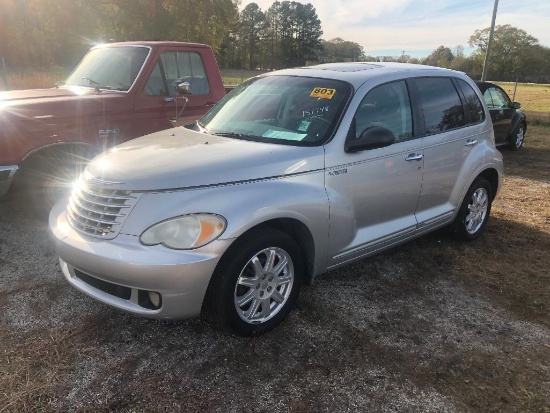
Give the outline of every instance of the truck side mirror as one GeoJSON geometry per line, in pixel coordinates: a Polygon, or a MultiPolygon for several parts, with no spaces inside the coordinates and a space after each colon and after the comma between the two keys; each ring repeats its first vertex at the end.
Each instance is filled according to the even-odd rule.
{"type": "Polygon", "coordinates": [[[521,107],[521,103],[517,102],[512,102],[512,107],[515,109],[520,109],[521,107]]]}
{"type": "Polygon", "coordinates": [[[174,84],[176,91],[179,95],[183,97],[184,102],[182,107],[175,119],[174,119],[170,121],[175,124],[179,118],[180,118],[187,106],[189,100],[187,96],[192,94],[191,89],[190,83],[186,81],[182,82],[179,78],[174,84]]]}
{"type": "Polygon", "coordinates": [[[191,90],[191,86],[189,82],[185,81],[186,82],[181,82],[177,81],[175,84],[175,89],[178,94],[183,96],[192,94],[191,90]]]}

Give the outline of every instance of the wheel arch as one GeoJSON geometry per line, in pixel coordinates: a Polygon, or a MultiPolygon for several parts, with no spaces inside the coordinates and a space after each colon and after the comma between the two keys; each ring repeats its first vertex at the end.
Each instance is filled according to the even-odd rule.
{"type": "MultiPolygon", "coordinates": [[[[233,249],[239,246],[239,242],[249,237],[254,236],[256,232],[261,232],[262,228],[271,228],[283,232],[295,240],[300,250],[305,272],[303,280],[303,284],[310,285],[313,281],[314,277],[315,245],[313,237],[310,231],[304,223],[294,218],[275,218],[262,222],[248,229],[237,238],[233,242],[225,252],[216,266],[214,274],[218,272],[218,267],[222,265],[224,256],[231,253],[233,249]]],[[[214,284],[219,281],[213,275],[209,282],[203,301],[202,311],[209,308],[214,289],[214,284]]]]}
{"type": "Polygon", "coordinates": [[[96,154],[100,152],[96,146],[87,143],[79,142],[60,142],[33,149],[25,155],[20,163],[21,166],[29,164],[31,160],[36,159],[37,157],[53,155],[65,152],[74,153],[90,154],[91,153],[96,154]]]}
{"type": "MultiPolygon", "coordinates": [[[[293,218],[273,218],[260,223],[248,229],[244,232],[235,240],[233,244],[237,241],[248,237],[255,232],[260,231],[265,227],[275,229],[285,233],[295,240],[301,252],[304,266],[306,273],[304,279],[304,283],[310,285],[313,279],[315,256],[315,244],[313,236],[310,230],[304,223],[297,219],[293,218]]],[[[229,246],[228,251],[232,248],[229,246]]]]}
{"type": "Polygon", "coordinates": [[[60,142],[36,148],[25,155],[25,156],[19,164],[12,188],[17,191],[23,189],[28,185],[33,185],[33,171],[40,171],[45,169],[48,164],[65,159],[70,156],[74,159],[75,156],[82,161],[82,167],[86,164],[96,155],[101,151],[95,146],[90,144],[79,142],[60,142]]]}
{"type": "Polygon", "coordinates": [[[522,113],[518,113],[517,111],[514,115],[510,124],[510,128],[508,134],[508,140],[510,139],[520,125],[523,125],[524,129],[524,135],[527,131],[527,125],[526,116],[522,113]]]}
{"type": "Polygon", "coordinates": [[[499,175],[496,169],[492,168],[491,168],[483,170],[481,173],[480,172],[477,176],[472,182],[479,177],[483,177],[484,178],[488,181],[491,186],[491,201],[494,200],[499,189],[499,175]]]}

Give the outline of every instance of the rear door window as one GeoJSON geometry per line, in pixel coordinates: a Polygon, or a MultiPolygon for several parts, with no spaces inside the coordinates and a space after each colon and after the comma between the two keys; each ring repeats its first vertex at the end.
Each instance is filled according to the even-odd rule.
{"type": "Polygon", "coordinates": [[[426,134],[432,134],[462,127],[466,124],[462,103],[458,94],[450,78],[440,77],[432,78],[419,78],[415,80],[420,97],[425,122],[426,134]]]}

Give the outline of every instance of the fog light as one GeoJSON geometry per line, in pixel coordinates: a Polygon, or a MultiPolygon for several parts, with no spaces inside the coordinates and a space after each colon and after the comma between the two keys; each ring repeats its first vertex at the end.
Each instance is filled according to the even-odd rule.
{"type": "Polygon", "coordinates": [[[154,292],[149,292],[149,299],[152,305],[157,308],[160,306],[160,296],[158,293],[154,292]]]}

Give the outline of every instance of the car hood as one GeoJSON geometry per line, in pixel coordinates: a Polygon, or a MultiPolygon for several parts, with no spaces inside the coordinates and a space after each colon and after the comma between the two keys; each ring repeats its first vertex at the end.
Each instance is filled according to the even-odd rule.
{"type": "Polygon", "coordinates": [[[324,168],[324,147],[303,147],[257,142],[214,136],[179,127],[145,136],[122,144],[96,157],[87,167],[83,177],[87,183],[106,185],[114,189],[141,191],[151,191],[192,188],[262,179],[266,179],[314,171],[324,168]]]}

